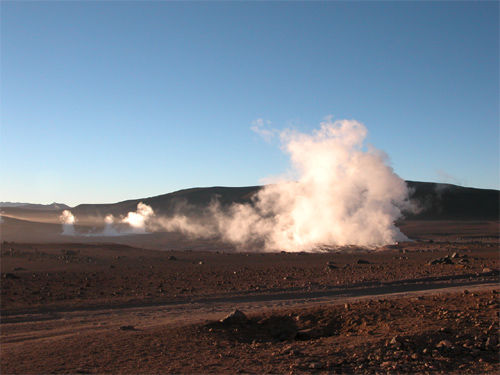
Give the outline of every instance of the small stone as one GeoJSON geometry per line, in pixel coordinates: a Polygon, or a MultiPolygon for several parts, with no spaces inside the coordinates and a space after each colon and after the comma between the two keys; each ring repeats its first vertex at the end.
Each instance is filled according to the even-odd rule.
{"type": "Polygon", "coordinates": [[[382,368],[387,368],[392,367],[393,363],[390,361],[384,361],[386,362],[382,362],[380,366],[382,368]]]}
{"type": "Polygon", "coordinates": [[[172,255],[173,256],[169,256],[168,259],[168,260],[173,261],[179,260],[174,256],[172,255]]]}
{"type": "Polygon", "coordinates": [[[482,272],[484,273],[491,274],[493,276],[499,275],[500,271],[497,269],[488,268],[484,268],[482,272]]]}
{"type": "Polygon", "coordinates": [[[447,340],[443,340],[439,342],[436,347],[440,348],[441,347],[451,347],[453,346],[451,342],[447,340]]]}
{"type": "Polygon", "coordinates": [[[492,347],[497,345],[498,343],[498,338],[494,336],[490,336],[486,341],[485,346],[488,347],[488,346],[492,347]]]}
{"type": "Polygon", "coordinates": [[[75,373],[82,374],[90,374],[90,371],[82,368],[77,368],[75,371],[75,373]]]}
{"type": "Polygon", "coordinates": [[[309,365],[309,368],[314,369],[320,369],[324,368],[324,364],[321,362],[314,362],[309,365]]]}
{"type": "Polygon", "coordinates": [[[12,273],[7,273],[3,275],[3,278],[8,279],[19,279],[19,277],[12,273]]]}
{"type": "Polygon", "coordinates": [[[299,331],[298,331],[296,336],[298,340],[307,340],[316,339],[320,337],[321,337],[321,333],[319,330],[312,328],[310,329],[306,329],[299,331]]]}
{"type": "Polygon", "coordinates": [[[368,261],[363,259],[359,259],[355,262],[358,264],[370,264],[372,263],[368,261]]]}
{"type": "Polygon", "coordinates": [[[121,325],[120,330],[128,331],[132,331],[137,329],[135,327],[131,325],[126,325],[128,326],[122,326],[121,325]]]}
{"type": "Polygon", "coordinates": [[[62,253],[66,255],[71,256],[77,255],[77,252],[73,250],[61,250],[61,254],[62,253]]]}
{"type": "Polygon", "coordinates": [[[402,337],[398,335],[395,336],[391,339],[390,344],[403,343],[404,341],[402,337]]]}
{"type": "Polygon", "coordinates": [[[234,311],[221,320],[220,321],[225,324],[243,324],[247,323],[248,319],[247,317],[242,311],[238,310],[234,310],[234,311]]]}

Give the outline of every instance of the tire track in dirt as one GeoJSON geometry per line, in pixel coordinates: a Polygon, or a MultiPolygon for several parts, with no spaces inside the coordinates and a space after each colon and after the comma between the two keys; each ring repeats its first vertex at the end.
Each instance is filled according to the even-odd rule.
{"type": "Polygon", "coordinates": [[[196,304],[242,303],[249,302],[255,303],[262,302],[313,299],[344,296],[353,297],[367,295],[383,295],[402,292],[416,292],[426,290],[446,288],[451,285],[462,286],[493,283],[499,281],[499,270],[493,270],[488,272],[471,274],[399,280],[387,282],[366,282],[353,284],[345,286],[323,286],[323,290],[309,290],[305,288],[291,288],[279,290],[269,290],[264,293],[249,292],[244,294],[237,294],[229,296],[212,295],[205,297],[195,297],[178,301],[170,301],[146,303],[129,303],[98,305],[70,308],[65,307],[33,310],[16,310],[1,313],[2,324],[59,319],[62,314],[83,314],[93,311],[95,315],[102,314],[106,311],[116,311],[132,309],[140,309],[168,307],[196,304]]]}
{"type": "Polygon", "coordinates": [[[93,334],[119,330],[120,326],[131,325],[140,330],[151,330],[156,327],[168,325],[179,326],[211,320],[217,320],[235,308],[242,310],[249,314],[288,307],[307,307],[322,304],[335,304],[351,302],[368,299],[393,298],[441,293],[478,290],[498,287],[499,276],[477,276],[473,278],[455,278],[432,282],[402,280],[398,282],[392,282],[388,285],[347,287],[323,291],[306,291],[261,295],[251,295],[231,297],[193,299],[182,303],[169,303],[138,306],[134,305],[122,307],[110,306],[99,309],[76,309],[72,311],[54,311],[47,313],[14,315],[2,318],[2,344],[5,348],[14,345],[35,343],[41,340],[55,340],[79,334],[93,334]]]}

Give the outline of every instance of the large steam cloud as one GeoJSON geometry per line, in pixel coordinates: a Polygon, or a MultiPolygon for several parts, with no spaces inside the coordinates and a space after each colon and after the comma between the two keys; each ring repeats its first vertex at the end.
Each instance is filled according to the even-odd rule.
{"type": "MultiPolygon", "coordinates": [[[[282,179],[265,186],[253,197],[252,204],[234,204],[229,207],[222,207],[215,199],[200,217],[180,213],[170,217],[155,217],[152,208],[141,203],[136,211],[119,220],[120,224],[128,224],[128,234],[146,233],[146,221],[153,230],[178,231],[201,238],[216,237],[236,245],[242,249],[256,248],[264,250],[311,251],[326,246],[339,246],[353,245],[373,248],[408,239],[394,226],[394,221],[402,217],[402,210],[410,209],[407,186],[387,163],[388,158],[385,153],[364,144],[367,133],[365,126],[354,120],[333,121],[329,119],[320,124],[320,128],[309,134],[288,130],[265,129],[263,120],[254,124],[253,130],[269,139],[279,135],[282,145],[282,150],[290,156],[294,182],[282,179]]],[[[105,230],[101,235],[122,235],[115,225],[116,219],[108,215],[105,230]]],[[[75,223],[66,217],[63,226],[75,223]]]]}
{"type": "MultiPolygon", "coordinates": [[[[198,236],[216,235],[227,241],[243,247],[262,245],[266,250],[310,251],[323,246],[339,246],[354,245],[366,247],[376,247],[408,239],[394,226],[394,221],[402,216],[401,209],[409,209],[408,191],[404,181],[388,166],[386,154],[372,147],[365,149],[364,142],[367,130],[360,122],[345,120],[333,122],[329,119],[310,135],[287,130],[280,133],[283,150],[290,155],[293,171],[296,177],[296,182],[283,181],[265,186],[253,199],[253,204],[234,204],[226,211],[215,201],[209,209],[208,222],[178,215],[173,218],[159,221],[167,230],[179,230],[198,236]]],[[[261,123],[254,129],[268,137],[276,130],[264,130],[261,123]]]]}

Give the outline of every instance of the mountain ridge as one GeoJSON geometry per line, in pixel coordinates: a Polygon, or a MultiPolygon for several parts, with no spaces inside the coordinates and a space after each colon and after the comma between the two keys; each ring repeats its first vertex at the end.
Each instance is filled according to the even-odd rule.
{"type": "MultiPolygon", "coordinates": [[[[405,181],[411,192],[410,199],[422,209],[417,213],[405,212],[405,219],[418,220],[498,220],[500,208],[500,190],[463,187],[457,185],[415,181],[405,181]]],[[[169,215],[180,210],[193,213],[209,205],[215,197],[223,207],[236,203],[252,203],[252,196],[258,192],[264,186],[229,187],[215,186],[213,187],[199,187],[184,189],[169,193],[141,199],[135,199],[109,204],[81,204],[72,209],[73,214],[103,215],[103,211],[115,215],[123,215],[137,209],[137,205],[141,202],[152,207],[155,212],[160,215],[169,215]]]]}
{"type": "MultiPolygon", "coordinates": [[[[114,203],[94,204],[81,204],[71,208],[67,206],[55,208],[56,203],[49,205],[43,205],[29,204],[18,207],[2,207],[2,211],[7,215],[29,215],[38,216],[44,211],[50,211],[53,216],[68,208],[75,216],[91,216],[104,217],[109,214],[116,216],[122,216],[137,210],[137,205],[141,202],[151,207],[157,215],[169,216],[179,213],[188,215],[202,212],[216,198],[223,209],[234,203],[245,203],[252,204],[252,198],[263,186],[228,187],[220,186],[212,187],[197,187],[184,189],[151,197],[127,200],[114,203]]],[[[500,190],[463,187],[458,185],[415,181],[405,181],[411,192],[410,198],[420,209],[419,213],[404,212],[405,220],[498,220],[500,209],[500,190]]]]}

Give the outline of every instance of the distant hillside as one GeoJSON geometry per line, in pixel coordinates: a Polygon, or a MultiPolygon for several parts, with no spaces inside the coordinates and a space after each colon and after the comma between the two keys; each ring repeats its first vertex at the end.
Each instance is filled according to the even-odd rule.
{"type": "Polygon", "coordinates": [[[171,215],[181,211],[186,214],[191,213],[195,213],[208,206],[213,199],[217,198],[223,206],[227,206],[233,203],[251,203],[251,196],[257,192],[261,187],[257,186],[251,187],[220,187],[196,188],[186,189],[158,196],[140,199],[130,200],[112,204],[83,204],[77,206],[70,211],[75,215],[105,216],[106,214],[121,215],[126,215],[129,211],[136,211],[138,203],[142,202],[152,207],[157,215],[171,215]]]}
{"type": "Polygon", "coordinates": [[[0,202],[0,206],[1,208],[8,207],[19,207],[24,206],[29,204],[29,203],[11,202],[0,202]]]}
{"type": "MultiPolygon", "coordinates": [[[[42,205],[26,205],[19,207],[1,207],[4,215],[23,219],[50,222],[59,222],[59,215],[65,209],[70,209],[73,214],[80,218],[92,216],[104,217],[109,214],[116,216],[125,215],[129,212],[136,211],[138,203],[142,202],[152,207],[157,216],[169,216],[179,213],[190,215],[198,213],[208,206],[213,199],[217,198],[224,208],[234,203],[252,203],[251,197],[263,187],[257,186],[250,187],[215,187],[186,189],[153,197],[130,200],[109,204],[82,204],[72,208],[62,204],[42,205]]],[[[451,221],[480,220],[498,220],[500,209],[500,192],[496,190],[469,188],[453,185],[411,181],[407,181],[407,185],[412,190],[411,199],[421,207],[421,211],[417,214],[405,213],[405,218],[409,220],[446,220],[451,221]]]]}
{"type": "Polygon", "coordinates": [[[407,181],[407,185],[414,190],[411,197],[423,208],[421,212],[415,215],[406,214],[408,219],[421,220],[499,220],[500,208],[500,191],[496,190],[470,188],[447,184],[442,184],[423,182],[407,181]]]}
{"type": "MultiPolygon", "coordinates": [[[[500,192],[496,190],[470,188],[447,184],[441,184],[425,182],[407,181],[407,185],[412,190],[411,199],[423,209],[417,214],[405,213],[406,219],[417,220],[498,220],[500,209],[500,192]]],[[[217,197],[223,207],[235,203],[251,203],[251,197],[263,187],[257,186],[251,187],[215,187],[187,189],[153,197],[132,200],[111,204],[100,204],[96,205],[86,204],[75,207],[72,211],[75,215],[95,215],[104,216],[110,213],[114,215],[124,215],[131,211],[135,211],[138,203],[142,202],[152,207],[156,214],[168,216],[180,211],[185,214],[195,213],[208,206],[213,199],[217,197]]]]}
{"type": "Polygon", "coordinates": [[[0,208],[8,208],[13,207],[22,209],[33,210],[61,210],[70,209],[69,205],[53,202],[55,203],[45,205],[41,204],[37,204],[12,202],[0,202],[0,208]]]}

